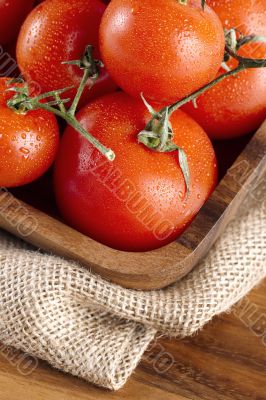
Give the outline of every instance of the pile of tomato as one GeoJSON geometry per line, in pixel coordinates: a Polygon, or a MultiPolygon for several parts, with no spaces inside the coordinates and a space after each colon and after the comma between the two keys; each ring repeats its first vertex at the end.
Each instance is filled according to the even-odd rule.
{"type": "Polygon", "coordinates": [[[206,4],[201,0],[46,0],[42,1],[20,0],[0,0],[0,62],[6,54],[19,66],[0,79],[0,186],[10,188],[27,184],[39,178],[53,165],[54,188],[58,209],[68,224],[99,242],[116,249],[130,251],[145,251],[155,249],[173,241],[187,228],[213,191],[217,183],[217,163],[212,141],[239,137],[255,131],[266,118],[266,68],[251,68],[227,77],[196,98],[173,111],[172,104],[178,103],[223,74],[237,67],[239,61],[233,57],[225,57],[225,35],[232,30],[236,40],[253,35],[258,37],[235,49],[241,58],[266,59],[266,0],[207,0],[206,4]],[[93,54],[99,68],[96,80],[90,76],[83,84],[76,112],[72,115],[69,111],[84,77],[84,64],[78,64],[87,45],[93,46],[93,54]],[[114,156],[108,158],[93,145],[95,140],[114,156]],[[67,115],[67,126],[59,122],[58,118],[62,113],[67,115]],[[42,108],[32,106],[31,98],[38,98],[42,108]],[[75,124],[79,125],[84,134],[77,129],[75,124]],[[94,139],[88,140],[86,132],[94,139]],[[19,74],[23,82],[16,79],[19,74]]]}

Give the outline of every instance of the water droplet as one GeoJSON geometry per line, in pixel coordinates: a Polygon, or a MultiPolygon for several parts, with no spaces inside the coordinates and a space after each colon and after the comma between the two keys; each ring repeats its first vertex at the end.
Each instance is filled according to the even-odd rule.
{"type": "Polygon", "coordinates": [[[20,152],[26,155],[29,154],[30,151],[26,148],[25,147],[22,147],[18,150],[20,150],[20,152]]]}
{"type": "Polygon", "coordinates": [[[140,10],[140,6],[136,4],[135,4],[133,8],[132,6],[131,13],[134,15],[138,14],[140,10]]]}
{"type": "Polygon", "coordinates": [[[22,133],[21,136],[22,139],[26,139],[27,135],[24,133],[22,133]]]}

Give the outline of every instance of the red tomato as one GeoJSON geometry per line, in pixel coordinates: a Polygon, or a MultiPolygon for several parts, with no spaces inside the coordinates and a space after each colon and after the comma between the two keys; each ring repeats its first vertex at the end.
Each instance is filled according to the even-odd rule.
{"type": "Polygon", "coordinates": [[[170,103],[184,97],[213,79],[216,75],[223,58],[224,50],[224,36],[222,27],[218,17],[207,5],[203,12],[200,0],[189,0],[187,5],[171,0],[112,0],[106,10],[100,28],[100,47],[103,60],[109,72],[118,85],[129,94],[138,97],[142,91],[145,97],[160,102],[170,103]]]}
{"type": "MultiPolygon", "coordinates": [[[[259,127],[266,117],[266,68],[262,68],[243,71],[237,76],[227,78],[223,81],[198,98],[196,110],[191,103],[183,107],[205,130],[212,139],[227,139],[240,136],[255,131],[259,127]]],[[[233,28],[237,28],[245,35],[255,34],[266,36],[266,4],[265,0],[258,0],[251,2],[244,0],[209,0],[208,2],[220,16],[224,26],[228,29],[233,28]]],[[[266,43],[251,43],[240,48],[238,52],[241,56],[252,58],[266,58],[266,43]]],[[[227,63],[231,69],[236,67],[237,63],[234,59],[227,63]]],[[[220,74],[226,71],[220,70],[220,74]]]]}
{"type": "Polygon", "coordinates": [[[14,95],[9,92],[5,93],[7,79],[0,79],[0,187],[13,187],[23,185],[36,179],[42,175],[51,165],[55,158],[59,142],[59,132],[56,118],[52,114],[42,110],[31,111],[24,115],[16,113],[6,106],[6,101],[14,95]]]}
{"type": "MultiPolygon", "coordinates": [[[[95,57],[99,59],[98,44],[98,32],[101,19],[106,6],[99,0],[46,0],[34,9],[25,22],[20,33],[17,46],[17,56],[19,67],[28,80],[37,82],[41,87],[43,92],[73,86],[76,88],[65,93],[64,97],[73,99],[81,79],[83,73],[77,66],[69,65],[62,65],[62,62],[76,60],[80,59],[84,52],[86,45],[91,44],[95,47],[95,57]]],[[[82,102],[86,102],[90,99],[114,89],[114,85],[106,71],[103,69],[98,80],[92,90],[89,90],[89,82],[83,94],[82,102]]]]}
{"type": "Polygon", "coordinates": [[[186,151],[191,175],[191,194],[186,202],[185,197],[185,182],[178,160],[177,152],[171,153],[156,153],[137,143],[137,135],[145,126],[150,116],[142,102],[123,93],[115,93],[98,99],[81,110],[77,117],[83,126],[104,144],[115,151],[116,157],[113,162],[109,162],[80,135],[69,126],[63,136],[55,168],[55,191],[59,209],[69,224],[94,239],[116,249],[134,251],[141,251],[154,249],[173,241],[190,223],[215,187],[217,175],[216,159],[211,143],[202,128],[181,110],[176,112],[170,117],[175,135],[175,142],[186,151]]]}
{"type": "Polygon", "coordinates": [[[32,8],[34,1],[32,0],[0,0],[0,45],[4,45],[9,43],[16,39],[18,33],[21,25],[23,21],[32,8]]]}

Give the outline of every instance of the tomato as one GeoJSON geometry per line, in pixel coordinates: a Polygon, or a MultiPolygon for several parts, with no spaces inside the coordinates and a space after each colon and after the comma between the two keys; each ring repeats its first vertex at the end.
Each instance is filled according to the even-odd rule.
{"type": "MultiPolygon", "coordinates": [[[[74,86],[75,88],[65,93],[64,97],[73,99],[81,79],[83,73],[77,66],[71,65],[62,65],[62,62],[76,60],[80,59],[84,52],[86,45],[91,44],[95,47],[95,58],[99,58],[98,43],[98,32],[101,19],[106,6],[99,0],[46,0],[34,9],[25,22],[20,33],[17,46],[17,58],[19,66],[24,76],[31,81],[37,82],[41,87],[43,92],[74,86]]],[[[89,81],[82,98],[82,102],[86,102],[90,99],[99,95],[113,90],[115,86],[104,68],[92,90],[89,90],[90,83],[89,81]]]]}
{"type": "Polygon", "coordinates": [[[26,184],[40,177],[51,165],[55,158],[59,143],[59,132],[56,118],[51,113],[42,110],[30,111],[25,115],[17,113],[10,109],[6,105],[6,101],[14,95],[9,92],[5,93],[7,79],[2,78],[0,81],[0,187],[13,187],[26,184]]]}
{"type": "Polygon", "coordinates": [[[116,157],[113,162],[108,161],[71,127],[67,127],[62,139],[55,167],[55,192],[59,209],[67,222],[81,232],[106,245],[120,250],[141,251],[154,249],[173,241],[190,223],[215,187],[217,176],[217,169],[214,151],[210,141],[201,127],[182,111],[175,112],[170,118],[175,134],[175,142],[186,151],[191,175],[191,192],[187,201],[185,194],[186,189],[183,175],[179,165],[177,152],[169,153],[156,153],[137,143],[137,134],[144,128],[150,117],[142,102],[121,92],[117,92],[103,97],[89,104],[78,113],[77,118],[83,126],[104,144],[114,150],[116,157]]]}
{"type": "Polygon", "coordinates": [[[106,10],[100,28],[100,47],[103,61],[112,77],[121,88],[129,94],[138,97],[142,91],[146,98],[156,101],[170,103],[184,97],[207,83],[215,77],[223,58],[224,48],[224,36],[222,26],[216,14],[207,6],[203,12],[200,0],[188,0],[187,6],[175,0],[112,0],[106,10]]]}
{"type": "Polygon", "coordinates": [[[9,43],[16,39],[18,33],[21,25],[23,21],[32,8],[34,1],[32,0],[0,0],[0,45],[4,45],[9,43]]]}
{"type": "MultiPolygon", "coordinates": [[[[198,98],[197,103],[196,110],[191,103],[183,107],[205,130],[212,139],[227,139],[240,136],[255,131],[259,127],[266,117],[266,68],[252,69],[241,72],[238,76],[227,78],[223,81],[198,98]]],[[[266,4],[265,0],[257,0],[252,2],[248,2],[244,0],[209,0],[208,2],[220,16],[224,26],[228,29],[233,28],[237,28],[245,35],[255,34],[266,36],[266,4]]],[[[240,48],[237,53],[245,57],[256,58],[266,58],[266,43],[251,43],[240,48]]],[[[237,63],[234,59],[227,63],[231,69],[236,67],[237,63]]],[[[220,74],[226,71],[220,70],[220,74]]]]}

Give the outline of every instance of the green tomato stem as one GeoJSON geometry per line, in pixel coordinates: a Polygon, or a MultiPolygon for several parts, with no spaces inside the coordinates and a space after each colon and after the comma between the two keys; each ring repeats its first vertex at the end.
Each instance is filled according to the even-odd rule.
{"type": "Polygon", "coordinates": [[[35,109],[42,109],[50,112],[63,119],[72,127],[85,138],[100,152],[110,161],[113,161],[115,158],[115,154],[111,149],[106,147],[101,143],[92,135],[84,129],[77,119],[73,115],[68,112],[70,111],[64,112],[56,108],[50,106],[46,104],[39,103],[39,102],[35,103],[31,100],[31,104],[34,110],[35,109]]]}
{"type": "Polygon", "coordinates": [[[58,106],[60,110],[62,113],[66,113],[66,109],[64,104],[61,99],[59,94],[57,93],[55,93],[54,97],[55,99],[58,104],[58,106]]]}
{"type": "Polygon", "coordinates": [[[75,115],[77,108],[79,102],[84,90],[88,80],[90,77],[90,70],[85,68],[82,80],[78,89],[75,97],[68,111],[69,114],[73,116],[75,115]]]}

